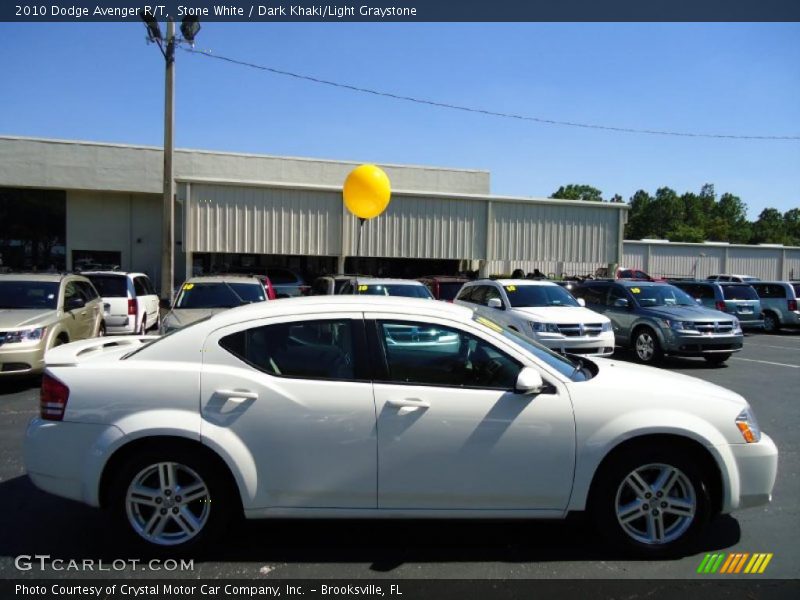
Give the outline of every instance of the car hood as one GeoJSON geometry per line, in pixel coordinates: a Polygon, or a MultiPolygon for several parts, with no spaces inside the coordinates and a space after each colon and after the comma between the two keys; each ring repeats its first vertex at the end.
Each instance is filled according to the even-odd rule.
{"type": "Polygon", "coordinates": [[[732,321],[732,315],[715,310],[709,309],[699,305],[694,306],[669,306],[647,307],[640,307],[640,311],[646,312],[647,315],[659,318],[674,320],[690,320],[695,321],[699,320],[718,321],[722,320],[727,321],[732,321]]]}
{"type": "Polygon", "coordinates": [[[204,309],[172,309],[164,318],[165,324],[173,328],[181,328],[193,323],[206,317],[228,310],[228,308],[208,308],[204,309]]]}
{"type": "Polygon", "coordinates": [[[0,309],[0,330],[4,331],[46,326],[58,320],[58,314],[56,310],[40,309],[0,309]]]}
{"type": "Polygon", "coordinates": [[[607,317],[584,307],[550,306],[552,307],[526,307],[512,308],[513,312],[526,318],[537,321],[566,324],[591,323],[602,323],[610,321],[607,317]]]}
{"type": "Polygon", "coordinates": [[[633,394],[639,394],[640,403],[650,403],[659,404],[665,407],[670,406],[679,401],[691,403],[719,401],[743,409],[749,404],[742,396],[728,389],[701,379],[653,367],[635,364],[608,358],[594,358],[590,359],[598,366],[599,370],[596,376],[587,382],[582,382],[575,385],[581,386],[588,382],[588,388],[601,387],[618,390],[626,390],[633,394]]]}

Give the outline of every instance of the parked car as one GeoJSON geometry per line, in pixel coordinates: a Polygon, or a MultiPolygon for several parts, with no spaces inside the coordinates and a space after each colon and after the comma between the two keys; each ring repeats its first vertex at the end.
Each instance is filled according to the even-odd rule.
{"type": "Polygon", "coordinates": [[[743,283],[737,283],[695,280],[676,280],[669,283],[681,289],[705,307],[731,314],[737,317],[743,329],[764,329],[764,316],[761,303],[757,294],[751,285],[743,283]]]}
{"type": "Polygon", "coordinates": [[[464,283],[470,281],[468,278],[455,276],[426,276],[417,280],[426,285],[435,299],[449,302],[453,301],[464,283]]]}
{"type": "Polygon", "coordinates": [[[160,315],[159,298],[147,275],[143,273],[131,273],[116,271],[91,271],[81,273],[90,280],[102,298],[103,304],[103,318],[107,334],[129,334],[138,333],[144,336],[149,329],[160,330],[160,315]]]}
{"type": "Polygon", "coordinates": [[[341,287],[340,294],[347,295],[351,295],[400,296],[414,298],[418,298],[433,299],[431,292],[426,286],[416,280],[363,277],[359,276],[352,281],[348,281],[341,287]]]}
{"type": "Polygon", "coordinates": [[[698,305],[696,301],[680,289],[670,284],[659,282],[620,281],[586,281],[576,291],[577,297],[585,300],[586,306],[611,318],[617,346],[634,349],[637,360],[643,363],[656,363],[665,354],[679,356],[701,356],[712,364],[722,364],[735,352],[741,350],[743,343],[743,333],[738,319],[734,316],[698,305]]]}
{"type": "Polygon", "coordinates": [[[342,288],[346,283],[354,281],[357,275],[339,274],[328,275],[317,277],[312,284],[311,289],[311,295],[330,295],[339,294],[342,288]]]}
{"type": "Polygon", "coordinates": [[[47,349],[73,341],[104,335],[105,329],[103,321],[102,302],[99,295],[89,280],[82,276],[71,274],[10,274],[0,274],[0,378],[9,375],[28,375],[40,373],[44,367],[44,354],[47,349]]]}
{"type": "MultiPolygon", "coordinates": [[[[614,274],[614,279],[626,279],[650,281],[656,280],[648,274],[641,270],[622,267],[618,267],[614,274]]],[[[607,267],[599,267],[595,273],[595,278],[611,278],[607,267]]]]}
{"type": "Polygon", "coordinates": [[[259,277],[233,274],[193,277],[186,281],[181,287],[169,311],[162,320],[161,332],[166,334],[217,313],[234,307],[255,302],[262,302],[267,300],[266,290],[263,282],[259,277]]]}
{"type": "Polygon", "coordinates": [[[564,353],[603,356],[611,355],[614,350],[614,336],[609,319],[584,307],[567,290],[551,281],[520,279],[503,279],[493,280],[483,279],[464,284],[454,303],[473,308],[476,312],[493,320],[512,330],[533,338],[549,348],[564,353]]]}
{"type": "Polygon", "coordinates": [[[736,282],[740,283],[749,282],[760,281],[759,278],[747,275],[739,274],[715,274],[707,277],[707,280],[713,281],[736,282]]]}
{"type": "Polygon", "coordinates": [[[301,275],[290,269],[285,267],[268,267],[266,270],[266,275],[269,279],[275,291],[277,298],[283,298],[304,296],[310,294],[312,288],[306,282],[301,275]]]}
{"type": "Polygon", "coordinates": [[[781,328],[800,328],[800,312],[798,304],[800,297],[800,283],[796,282],[776,281],[757,281],[750,284],[759,296],[764,314],[764,328],[766,332],[772,333],[776,332],[781,328]]]}
{"type": "Polygon", "coordinates": [[[398,518],[439,517],[521,519],[562,517],[586,510],[612,543],[650,557],[691,551],[712,515],[769,503],[777,474],[778,451],[740,395],[698,379],[601,358],[573,361],[462,306],[404,298],[342,296],[334,303],[324,297],[261,303],[232,309],[162,338],[118,338],[115,344],[87,341],[50,350],[42,388],[40,417],[29,423],[23,455],[28,476],[39,489],[97,507],[107,507],[128,536],[171,551],[188,551],[226,532],[227,523],[241,510],[247,519],[301,517],[398,518]],[[397,336],[409,331],[428,332],[427,343],[397,344],[397,336]]]}

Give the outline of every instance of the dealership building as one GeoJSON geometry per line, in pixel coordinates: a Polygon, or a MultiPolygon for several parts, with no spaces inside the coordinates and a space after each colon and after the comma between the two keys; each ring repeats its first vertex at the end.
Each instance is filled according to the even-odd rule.
{"type": "MultiPolygon", "coordinates": [[[[626,205],[491,195],[490,175],[487,171],[403,165],[381,165],[392,182],[392,200],[384,214],[364,224],[359,272],[410,277],[478,269],[482,274],[508,273],[517,268],[554,273],[585,274],[621,260],[623,230],[627,212],[626,205]]],[[[2,136],[0,140],[0,251],[5,269],[57,268],[70,270],[86,264],[119,265],[120,269],[142,271],[160,283],[163,152],[157,147],[2,136]]],[[[341,189],[346,176],[359,163],[179,149],[175,151],[174,168],[176,183],[175,275],[177,284],[189,273],[231,270],[244,271],[275,265],[289,266],[307,275],[324,272],[353,272],[359,222],[344,208],[341,189]]]]}

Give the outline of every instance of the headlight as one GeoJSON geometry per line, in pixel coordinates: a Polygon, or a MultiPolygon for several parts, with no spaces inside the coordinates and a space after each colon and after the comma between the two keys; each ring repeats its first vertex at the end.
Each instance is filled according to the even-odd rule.
{"type": "Polygon", "coordinates": [[[760,441],[761,434],[759,426],[754,414],[749,407],[740,412],[735,421],[737,427],[741,433],[744,439],[748,443],[756,443],[760,441]]]}
{"type": "Polygon", "coordinates": [[[688,322],[678,321],[665,319],[661,321],[665,326],[671,329],[678,331],[696,331],[696,328],[692,322],[688,322]]]}
{"type": "Polygon", "coordinates": [[[560,333],[559,329],[555,323],[550,323],[530,321],[530,325],[535,333],[560,333]]]}
{"type": "Polygon", "coordinates": [[[46,327],[41,328],[13,331],[6,332],[5,335],[4,343],[38,342],[44,338],[46,331],[46,327]]]}
{"type": "Polygon", "coordinates": [[[734,319],[733,324],[733,333],[739,334],[742,333],[741,323],[738,319],[734,319]]]}
{"type": "Polygon", "coordinates": [[[601,332],[608,332],[612,331],[612,326],[611,322],[607,322],[602,324],[601,332]]]}

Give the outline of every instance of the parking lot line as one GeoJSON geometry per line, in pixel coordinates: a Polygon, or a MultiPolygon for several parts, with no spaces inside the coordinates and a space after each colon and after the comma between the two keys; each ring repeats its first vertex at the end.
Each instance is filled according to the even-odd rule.
{"type": "Polygon", "coordinates": [[[779,346],[773,345],[755,344],[751,342],[746,343],[748,346],[763,347],[779,349],[783,349],[796,350],[800,349],[800,346],[779,346]]]}
{"type": "Polygon", "coordinates": [[[800,365],[796,365],[766,361],[750,359],[743,358],[737,357],[732,357],[732,360],[735,360],[751,362],[779,366],[791,368],[800,368],[800,365]]]}

